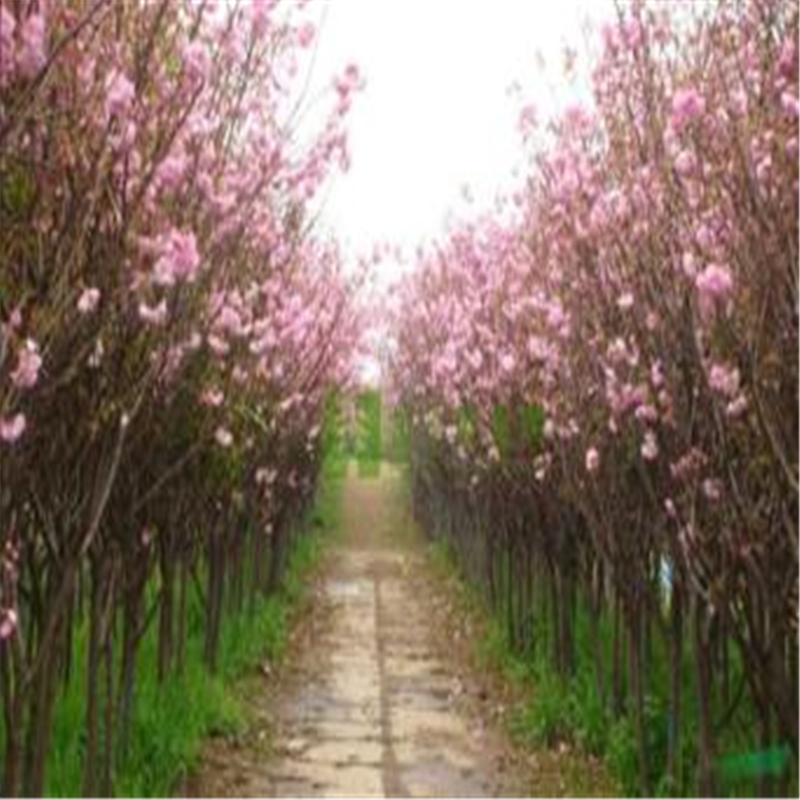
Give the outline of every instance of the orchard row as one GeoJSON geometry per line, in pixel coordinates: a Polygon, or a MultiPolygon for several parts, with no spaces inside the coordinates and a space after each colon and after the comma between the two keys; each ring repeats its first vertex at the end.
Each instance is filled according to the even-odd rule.
{"type": "Polygon", "coordinates": [[[590,673],[607,718],[631,719],[637,748],[638,786],[647,795],[663,777],[662,791],[716,791],[721,755],[786,746],[796,764],[798,741],[798,3],[752,0],[678,8],[673,4],[626,4],[605,28],[592,75],[592,102],[570,107],[543,130],[530,107],[521,118],[529,155],[527,183],[513,208],[457,229],[427,253],[402,289],[392,367],[394,388],[411,421],[415,510],[429,531],[452,540],[466,568],[507,620],[510,640],[520,649],[546,655],[560,676],[590,673]],[[576,646],[576,627],[589,620],[591,646],[585,654],[576,646]],[[657,699],[664,698],[663,726],[652,714],[657,699]]]}
{"type": "Polygon", "coordinates": [[[67,681],[85,681],[83,793],[112,792],[114,766],[128,748],[135,711],[138,653],[147,630],[157,625],[159,681],[184,668],[189,593],[201,602],[205,660],[212,670],[217,660],[222,617],[279,585],[293,528],[311,501],[319,473],[329,398],[350,383],[359,319],[335,247],[314,233],[314,198],[332,170],[348,168],[345,120],[361,76],[351,65],[334,81],[315,132],[298,113],[297,77],[316,35],[308,7],[298,3],[75,0],[1,0],[0,19],[0,693],[2,700],[0,794],[43,794],[56,704],[67,681]]]}

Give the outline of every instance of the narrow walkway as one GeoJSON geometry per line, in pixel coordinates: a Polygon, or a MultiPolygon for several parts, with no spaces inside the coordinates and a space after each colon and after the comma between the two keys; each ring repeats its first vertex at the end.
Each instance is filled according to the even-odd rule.
{"type": "Polygon", "coordinates": [[[429,568],[426,549],[414,531],[402,475],[384,464],[379,478],[360,478],[352,467],[344,484],[342,541],[330,551],[307,608],[294,631],[288,659],[277,680],[256,674],[242,682],[241,692],[250,709],[251,727],[242,739],[211,738],[184,796],[226,796],[230,797],[363,796],[614,796],[619,793],[597,761],[564,747],[537,751],[516,748],[500,731],[507,703],[517,702],[502,679],[480,674],[474,662],[474,638],[482,634],[458,609],[453,588],[429,568]]]}
{"type": "Polygon", "coordinates": [[[480,796],[494,793],[484,753],[485,745],[481,727],[458,713],[452,700],[459,689],[437,652],[436,640],[443,634],[432,630],[425,589],[417,578],[421,555],[409,548],[401,526],[404,520],[398,474],[385,464],[380,478],[358,478],[352,469],[345,484],[344,515],[345,542],[333,555],[319,597],[321,620],[313,642],[303,650],[292,670],[293,688],[279,702],[275,763],[270,768],[273,796],[426,796],[480,796]]]}

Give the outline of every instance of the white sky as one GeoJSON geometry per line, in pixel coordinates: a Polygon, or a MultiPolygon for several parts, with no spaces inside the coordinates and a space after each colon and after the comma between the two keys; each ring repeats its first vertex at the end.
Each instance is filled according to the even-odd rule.
{"type": "MultiPolygon", "coordinates": [[[[352,60],[358,64],[367,79],[366,89],[356,97],[349,123],[352,164],[350,172],[336,179],[325,204],[324,217],[351,256],[369,252],[375,242],[397,244],[412,258],[417,244],[441,234],[450,214],[473,216],[461,194],[467,185],[478,209],[490,206],[497,194],[514,186],[514,170],[522,155],[518,121],[521,105],[533,101],[544,120],[557,106],[567,105],[580,97],[579,87],[568,85],[562,75],[564,45],[586,52],[582,30],[588,17],[596,20],[614,12],[611,0],[320,0],[323,19],[312,80],[312,95],[329,82],[330,76],[352,60]],[[510,89],[516,83],[523,87],[522,99],[510,89]]],[[[396,268],[388,262],[383,269],[390,271],[396,268]]]]}

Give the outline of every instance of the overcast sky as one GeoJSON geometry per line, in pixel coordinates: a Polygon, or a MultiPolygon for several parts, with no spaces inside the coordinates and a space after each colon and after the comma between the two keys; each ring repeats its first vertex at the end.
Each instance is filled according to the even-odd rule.
{"type": "Polygon", "coordinates": [[[468,186],[476,207],[485,207],[511,186],[521,152],[518,122],[522,102],[534,101],[544,119],[556,105],[566,105],[580,95],[580,86],[570,87],[562,76],[563,52],[566,44],[585,54],[583,32],[587,18],[594,21],[613,12],[612,0],[556,0],[546,3],[529,0],[321,0],[320,9],[325,8],[312,81],[315,91],[351,60],[357,63],[366,77],[366,89],[356,99],[350,120],[352,167],[349,173],[336,179],[325,206],[325,219],[351,254],[368,252],[376,241],[401,245],[410,256],[419,242],[438,236],[451,214],[470,215],[462,190],[468,186]]]}

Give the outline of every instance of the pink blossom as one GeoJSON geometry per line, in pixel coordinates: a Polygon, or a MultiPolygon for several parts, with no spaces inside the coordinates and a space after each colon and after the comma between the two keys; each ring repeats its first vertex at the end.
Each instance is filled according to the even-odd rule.
{"type": "Polygon", "coordinates": [[[707,223],[703,222],[698,226],[695,236],[697,242],[702,248],[707,249],[713,248],[716,242],[716,237],[713,230],[707,223]]]}
{"type": "Polygon", "coordinates": [[[187,158],[182,154],[173,154],[164,160],[159,166],[157,172],[157,178],[160,186],[166,189],[173,190],[179,187],[185,175],[187,166],[187,158]]]}
{"type": "Polygon", "coordinates": [[[151,543],[153,539],[153,532],[151,528],[147,525],[142,527],[140,534],[140,542],[143,548],[148,548],[151,543]]]}
{"type": "Polygon", "coordinates": [[[297,31],[297,42],[299,46],[304,49],[309,47],[314,40],[316,32],[315,25],[311,22],[305,22],[297,31]]]}
{"type": "Polygon", "coordinates": [[[18,622],[17,612],[13,609],[2,609],[0,612],[0,642],[8,639],[13,635],[16,630],[18,622]]]}
{"type": "Polygon", "coordinates": [[[709,264],[697,277],[695,282],[702,299],[711,303],[724,302],[733,290],[733,280],[729,269],[723,265],[709,264]]]}
{"type": "Polygon", "coordinates": [[[790,80],[796,79],[798,72],[798,53],[796,43],[793,38],[788,38],[783,44],[778,62],[778,67],[781,75],[790,80]]]}
{"type": "Polygon", "coordinates": [[[547,322],[550,327],[557,328],[561,326],[566,320],[561,304],[556,301],[549,306],[547,314],[547,322]]]}
{"type": "Polygon", "coordinates": [[[727,417],[731,419],[736,419],[742,416],[747,411],[748,405],[747,397],[743,394],[742,393],[726,406],[725,412],[727,417]]]}
{"type": "Polygon", "coordinates": [[[516,362],[512,353],[506,353],[501,356],[500,363],[501,369],[506,373],[511,373],[514,369],[516,362]]]}
{"type": "Polygon", "coordinates": [[[339,98],[338,110],[340,114],[344,114],[350,109],[351,95],[356,90],[363,88],[364,82],[358,67],[356,64],[349,64],[346,68],[342,77],[337,77],[334,81],[334,86],[339,98]]]}
{"type": "Polygon", "coordinates": [[[636,419],[641,422],[654,423],[658,418],[658,412],[656,408],[650,404],[644,404],[637,407],[634,413],[636,419]]]}
{"type": "Polygon", "coordinates": [[[704,99],[698,91],[692,88],[679,90],[673,95],[672,102],[672,123],[676,130],[680,131],[690,122],[704,114],[706,109],[706,104],[704,99]]]}
{"type": "Polygon", "coordinates": [[[18,413],[12,417],[0,417],[0,440],[9,443],[15,443],[22,435],[26,429],[26,419],[23,413],[18,413]]]}
{"type": "Polygon", "coordinates": [[[14,308],[9,316],[8,322],[7,324],[11,331],[17,330],[21,327],[23,319],[22,314],[21,308],[18,306],[14,308]]]}
{"type": "Polygon", "coordinates": [[[215,432],[214,437],[216,442],[223,448],[228,448],[232,446],[233,442],[233,436],[230,431],[223,427],[218,427],[215,432]]]}
{"type": "Polygon", "coordinates": [[[83,291],[78,300],[77,305],[78,312],[83,315],[91,314],[96,308],[99,302],[101,294],[99,289],[93,287],[89,287],[83,291]]]}
{"type": "MultiPolygon", "coordinates": [[[[30,16],[22,23],[18,50],[16,56],[16,65],[19,72],[24,78],[33,78],[46,63],[46,55],[45,51],[46,43],[45,19],[41,12],[30,16]]],[[[4,17],[1,22],[6,22],[4,17]]]]}
{"type": "Polygon", "coordinates": [[[702,482],[702,490],[705,497],[712,502],[717,502],[721,499],[723,491],[723,486],[721,481],[717,479],[707,478],[702,482]]]}
{"type": "Polygon", "coordinates": [[[209,388],[201,394],[200,401],[201,405],[208,407],[220,407],[224,401],[224,394],[220,389],[209,388]]]}
{"type": "Polygon", "coordinates": [[[36,385],[42,362],[37,343],[31,339],[27,339],[24,345],[18,354],[18,359],[16,368],[11,375],[11,380],[18,389],[31,389],[36,385]]]}
{"type": "Polygon", "coordinates": [[[636,19],[629,19],[624,25],[622,31],[624,37],[629,48],[634,49],[638,48],[642,43],[644,39],[644,30],[640,22],[636,19]]]}
{"type": "Polygon", "coordinates": [[[0,87],[5,86],[11,79],[11,75],[13,64],[12,53],[13,53],[16,23],[16,18],[8,9],[4,4],[0,8],[0,87]]]}
{"type": "Polygon", "coordinates": [[[95,343],[93,351],[90,355],[87,362],[90,368],[95,369],[99,367],[102,361],[105,352],[102,338],[98,337],[95,343]]]}
{"type": "Polygon", "coordinates": [[[163,298],[156,307],[149,306],[145,301],[140,302],[138,309],[138,313],[141,320],[146,323],[151,325],[160,326],[166,322],[168,311],[166,302],[163,298]]]}
{"type": "Polygon", "coordinates": [[[174,285],[176,281],[185,280],[190,283],[194,281],[200,261],[195,235],[190,231],[185,233],[176,229],[172,229],[160,238],[158,244],[159,256],[153,268],[153,280],[157,285],[168,286],[174,285]]]}
{"type": "Polygon", "coordinates": [[[632,308],[634,304],[634,297],[633,293],[629,292],[624,292],[617,300],[617,306],[622,310],[628,310],[632,308]]]}
{"type": "Polygon", "coordinates": [[[230,347],[227,341],[222,337],[210,333],[207,338],[208,344],[212,351],[218,356],[226,356],[230,350],[230,347]]]}
{"type": "Polygon", "coordinates": [[[123,73],[116,69],[109,74],[106,84],[105,112],[108,119],[117,116],[121,117],[126,113],[135,97],[135,89],[133,84],[123,73]]]}
{"type": "Polygon", "coordinates": [[[682,177],[688,177],[694,173],[697,167],[697,160],[694,154],[688,150],[682,150],[676,157],[674,163],[676,172],[682,177]]]}
{"type": "Polygon", "coordinates": [[[763,184],[768,182],[772,172],[773,163],[771,156],[767,155],[759,161],[756,167],[756,176],[759,182],[763,184]]]}
{"type": "Polygon", "coordinates": [[[651,365],[650,376],[651,382],[654,388],[659,389],[664,383],[663,366],[661,360],[657,360],[651,365]]]}
{"type": "Polygon", "coordinates": [[[786,91],[781,95],[781,105],[784,113],[792,119],[797,120],[800,112],[800,104],[796,95],[792,92],[786,91]]]}
{"type": "Polygon", "coordinates": [[[278,476],[276,469],[262,467],[257,470],[255,474],[255,479],[258,484],[263,484],[269,486],[275,483],[278,476]]]}
{"type": "Polygon", "coordinates": [[[269,27],[270,23],[270,16],[273,12],[277,4],[275,0],[253,0],[248,6],[250,10],[254,32],[259,36],[264,35],[269,27]]]}
{"type": "Polygon", "coordinates": [[[595,473],[599,469],[600,459],[599,454],[596,448],[592,447],[587,450],[585,460],[586,470],[591,473],[595,473]]]}
{"type": "Polygon", "coordinates": [[[730,368],[720,364],[713,364],[710,369],[708,378],[710,388],[717,393],[727,398],[732,398],[739,392],[741,376],[738,368],[730,368]]]}
{"type": "Polygon", "coordinates": [[[243,335],[244,331],[242,319],[237,310],[229,305],[224,305],[215,321],[215,327],[219,330],[227,333],[232,336],[239,336],[243,335]]]}
{"type": "Polygon", "coordinates": [[[649,429],[645,434],[643,443],[640,451],[643,458],[647,461],[652,462],[658,457],[659,451],[657,439],[655,433],[649,429]]]}
{"type": "Polygon", "coordinates": [[[521,111],[519,117],[519,128],[526,139],[538,126],[538,111],[536,106],[532,103],[524,106],[521,111]]]}
{"type": "Polygon", "coordinates": [[[200,42],[195,40],[186,47],[183,52],[183,61],[185,73],[188,79],[194,83],[199,83],[207,80],[211,65],[211,60],[207,48],[200,42]]]}
{"type": "Polygon", "coordinates": [[[697,260],[695,256],[692,252],[687,251],[683,253],[681,261],[681,266],[684,273],[688,278],[693,279],[696,277],[698,268],[697,264],[697,260]]]}

